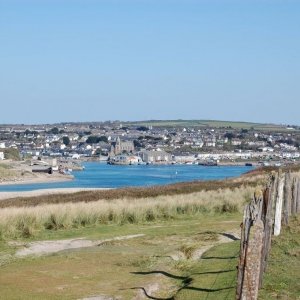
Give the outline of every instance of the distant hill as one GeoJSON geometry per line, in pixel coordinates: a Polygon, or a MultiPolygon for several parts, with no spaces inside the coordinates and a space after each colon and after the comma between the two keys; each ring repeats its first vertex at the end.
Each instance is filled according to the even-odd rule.
{"type": "Polygon", "coordinates": [[[183,120],[152,120],[144,121],[124,122],[128,125],[146,126],[163,127],[207,127],[222,128],[245,129],[268,130],[286,130],[286,125],[271,124],[255,123],[251,122],[231,121],[206,120],[183,120]]]}
{"type": "Polygon", "coordinates": [[[251,129],[259,131],[283,131],[300,130],[300,126],[293,126],[281,124],[262,123],[235,121],[209,120],[188,120],[178,119],[176,120],[152,120],[130,121],[112,120],[114,121],[97,121],[75,122],[65,122],[50,124],[40,124],[32,125],[16,124],[12,125],[6,124],[0,125],[0,126],[5,128],[14,127],[14,129],[20,129],[25,127],[32,126],[36,128],[41,127],[45,127],[45,125],[49,131],[53,126],[83,126],[83,127],[104,125],[111,126],[118,126],[121,124],[126,127],[129,126],[142,126],[165,127],[177,127],[210,128],[240,129],[251,129]]]}

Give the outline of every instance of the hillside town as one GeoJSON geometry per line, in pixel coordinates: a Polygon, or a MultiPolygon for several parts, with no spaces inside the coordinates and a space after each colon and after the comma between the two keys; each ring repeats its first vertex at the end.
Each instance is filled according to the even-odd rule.
{"type": "Polygon", "coordinates": [[[98,123],[65,123],[50,125],[0,125],[0,160],[9,159],[6,154],[8,149],[16,149],[21,159],[63,161],[102,160],[110,164],[200,164],[208,165],[225,164],[248,164],[277,165],[295,162],[300,159],[300,133],[299,128],[290,126],[283,126],[275,130],[257,130],[253,128],[245,129],[241,128],[202,126],[189,127],[177,126],[145,126],[138,124],[115,122],[100,122],[98,123]]]}

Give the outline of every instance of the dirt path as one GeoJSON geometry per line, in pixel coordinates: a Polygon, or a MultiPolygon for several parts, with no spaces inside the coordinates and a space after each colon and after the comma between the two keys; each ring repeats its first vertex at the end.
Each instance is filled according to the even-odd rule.
{"type": "Polygon", "coordinates": [[[201,259],[202,255],[213,247],[224,243],[228,243],[240,239],[239,234],[236,232],[226,232],[222,233],[218,233],[218,240],[215,241],[208,245],[195,249],[192,254],[191,257],[187,258],[183,252],[179,251],[170,254],[169,256],[175,261],[183,260],[186,259],[197,260],[201,259]]]}
{"type": "Polygon", "coordinates": [[[239,235],[236,233],[231,232],[229,233],[223,233],[219,234],[219,239],[215,242],[210,245],[202,247],[196,250],[192,255],[191,259],[196,260],[201,259],[202,255],[210,249],[215,246],[220,244],[232,242],[240,239],[239,235]]]}
{"type": "MultiPolygon", "coordinates": [[[[218,234],[218,240],[213,242],[209,245],[204,246],[197,249],[193,252],[191,257],[187,258],[183,252],[179,251],[170,255],[171,258],[176,261],[189,259],[194,260],[200,260],[203,254],[209,250],[213,247],[220,244],[232,242],[240,239],[239,233],[235,232],[225,232],[218,234]]],[[[162,277],[158,275],[156,280],[150,282],[144,287],[136,288],[138,291],[136,296],[133,300],[152,299],[163,299],[161,298],[155,297],[156,293],[162,289],[166,289],[167,285],[172,295],[172,289],[174,289],[174,285],[166,282],[162,282],[162,277]]],[[[171,297],[164,299],[172,299],[171,297]]]]}
{"type": "Polygon", "coordinates": [[[24,245],[25,247],[17,251],[16,254],[17,257],[23,257],[31,255],[39,256],[46,255],[59,252],[60,251],[74,249],[83,248],[87,247],[100,246],[106,243],[114,241],[128,240],[129,239],[136,238],[144,236],[144,234],[137,234],[133,235],[129,235],[117,237],[109,239],[101,240],[88,240],[83,238],[75,239],[58,240],[50,241],[42,241],[32,242],[24,245]]]}

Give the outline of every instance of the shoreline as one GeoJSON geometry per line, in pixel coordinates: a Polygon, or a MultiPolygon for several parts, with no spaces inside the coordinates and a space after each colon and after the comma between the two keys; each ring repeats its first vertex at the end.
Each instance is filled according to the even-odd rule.
{"type": "Polygon", "coordinates": [[[40,175],[36,177],[30,177],[28,178],[24,177],[20,177],[8,180],[0,181],[0,186],[10,185],[24,185],[29,184],[48,183],[63,182],[67,181],[71,181],[75,178],[74,177],[73,175],[61,175],[57,174],[53,175],[48,175],[44,174],[46,175],[40,175]]]}
{"type": "MultiPolygon", "coordinates": [[[[20,197],[32,197],[48,195],[67,194],[75,193],[85,191],[92,191],[112,189],[114,188],[108,188],[86,187],[88,188],[80,187],[67,187],[41,188],[37,187],[37,189],[25,191],[19,190],[14,190],[0,191],[0,201],[3,200],[20,197]]],[[[52,183],[65,182],[70,181],[74,179],[74,175],[50,174],[35,174],[35,176],[21,177],[17,179],[15,178],[11,180],[0,182],[0,186],[9,186],[13,187],[15,185],[38,184],[41,183],[52,183]]],[[[239,164],[233,164],[236,166],[240,166],[239,164]]],[[[231,165],[223,165],[226,166],[233,166],[231,165]]]]}
{"type": "Polygon", "coordinates": [[[54,188],[52,189],[41,189],[29,191],[18,191],[0,192],[0,201],[9,199],[14,198],[18,198],[42,196],[48,195],[67,194],[71,194],[86,191],[107,190],[112,188],[54,188]]]}

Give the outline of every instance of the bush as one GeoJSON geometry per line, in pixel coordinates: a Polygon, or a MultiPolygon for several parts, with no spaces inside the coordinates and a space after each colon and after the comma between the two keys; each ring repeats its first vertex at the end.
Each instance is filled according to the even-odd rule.
{"type": "Polygon", "coordinates": [[[20,154],[18,149],[12,148],[5,148],[7,149],[3,149],[5,159],[9,159],[17,161],[21,160],[20,159],[20,154]]]}
{"type": "Polygon", "coordinates": [[[220,213],[234,213],[238,212],[238,208],[237,204],[233,203],[231,203],[228,201],[224,201],[221,205],[215,206],[215,212],[220,213]]]}

